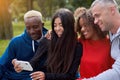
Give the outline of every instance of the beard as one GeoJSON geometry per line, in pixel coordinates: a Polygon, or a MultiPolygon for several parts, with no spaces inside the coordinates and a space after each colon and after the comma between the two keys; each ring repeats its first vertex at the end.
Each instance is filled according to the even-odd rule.
{"type": "Polygon", "coordinates": [[[113,25],[111,21],[104,21],[103,25],[105,26],[102,28],[102,31],[110,31],[112,29],[113,25]]]}

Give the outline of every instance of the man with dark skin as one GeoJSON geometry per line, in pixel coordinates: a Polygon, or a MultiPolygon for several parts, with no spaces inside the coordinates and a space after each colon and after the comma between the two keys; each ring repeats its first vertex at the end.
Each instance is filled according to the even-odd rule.
{"type": "MultiPolygon", "coordinates": [[[[34,55],[37,49],[38,45],[38,42],[40,45],[40,41],[47,31],[43,26],[44,26],[42,20],[42,16],[40,12],[33,10],[31,10],[26,13],[25,13],[24,17],[24,21],[26,28],[23,34],[20,35],[12,39],[9,44],[6,50],[5,49],[5,53],[0,57],[0,80],[31,80],[30,76],[28,75],[32,72],[26,71],[22,71],[21,73],[17,73],[14,69],[14,68],[11,62],[12,62],[13,59],[16,59],[25,61],[29,61],[34,55]]],[[[42,67],[42,64],[41,65],[42,67]]]]}

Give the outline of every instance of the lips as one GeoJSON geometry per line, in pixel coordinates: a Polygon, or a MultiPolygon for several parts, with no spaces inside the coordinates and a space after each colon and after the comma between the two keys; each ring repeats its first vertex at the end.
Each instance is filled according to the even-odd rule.
{"type": "Polygon", "coordinates": [[[39,36],[36,35],[31,35],[32,39],[35,39],[39,36]]]}
{"type": "Polygon", "coordinates": [[[60,31],[59,33],[56,34],[60,37],[62,34],[60,31]]]}
{"type": "Polygon", "coordinates": [[[83,35],[87,35],[88,33],[86,30],[83,34],[83,35]]]}
{"type": "Polygon", "coordinates": [[[63,34],[60,33],[57,35],[61,36],[63,34]]]}
{"type": "Polygon", "coordinates": [[[102,27],[102,23],[99,22],[98,24],[100,28],[102,27]]]}

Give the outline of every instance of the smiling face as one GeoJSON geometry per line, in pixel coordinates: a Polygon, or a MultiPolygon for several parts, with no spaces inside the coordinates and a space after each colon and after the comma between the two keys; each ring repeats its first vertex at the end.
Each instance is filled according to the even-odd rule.
{"type": "Polygon", "coordinates": [[[54,30],[58,37],[62,37],[60,36],[62,35],[64,30],[63,27],[61,20],[59,17],[57,17],[54,22],[54,30]]]}
{"type": "Polygon", "coordinates": [[[42,24],[38,19],[37,17],[32,17],[30,18],[26,18],[25,21],[26,30],[28,34],[29,36],[30,34],[30,36],[33,40],[37,40],[41,38],[42,32],[41,28],[42,30],[42,24]]]}
{"type": "Polygon", "coordinates": [[[97,38],[97,34],[96,33],[92,26],[89,24],[88,24],[86,20],[82,18],[80,18],[79,23],[81,27],[81,32],[85,39],[90,39],[95,40],[97,38]]]}
{"type": "Polygon", "coordinates": [[[97,24],[98,24],[102,31],[107,31],[111,30],[112,26],[113,26],[111,16],[110,12],[111,13],[108,7],[104,7],[99,4],[98,4],[96,5],[92,8],[92,12],[94,19],[95,17],[94,23],[97,24]],[[103,10],[103,8],[104,8],[104,9],[103,10]]]}

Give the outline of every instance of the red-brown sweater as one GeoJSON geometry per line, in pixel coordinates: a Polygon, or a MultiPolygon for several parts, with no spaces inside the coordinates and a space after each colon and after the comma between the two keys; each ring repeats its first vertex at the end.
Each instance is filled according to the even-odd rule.
{"type": "Polygon", "coordinates": [[[105,39],[99,40],[83,40],[79,39],[80,43],[81,41],[83,45],[83,54],[80,65],[80,77],[83,78],[87,78],[95,76],[100,73],[110,68],[111,68],[112,65],[114,61],[113,60],[110,56],[110,42],[106,37],[105,39]]]}

